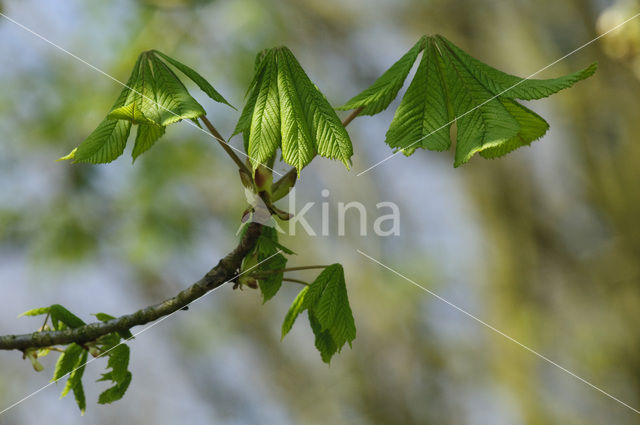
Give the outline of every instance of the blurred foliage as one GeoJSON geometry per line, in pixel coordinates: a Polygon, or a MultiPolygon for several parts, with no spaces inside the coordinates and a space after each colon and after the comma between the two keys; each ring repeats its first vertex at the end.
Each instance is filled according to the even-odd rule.
{"type": "MultiPolygon", "coordinates": [[[[215,293],[195,311],[149,332],[166,332],[173,374],[157,379],[154,394],[175,396],[175,378],[184,377],[199,396],[193,401],[202,422],[264,423],[455,424],[566,424],[637,423],[637,415],[515,345],[474,324],[406,282],[376,268],[352,252],[359,247],[385,254],[381,260],[476,314],[493,325],[635,407],[640,406],[640,346],[635,325],[640,319],[640,195],[636,187],[640,180],[638,32],[638,19],[545,71],[541,78],[564,74],[597,60],[601,69],[595,77],[532,108],[550,118],[551,130],[540,143],[497,161],[473,161],[450,175],[441,165],[452,158],[427,152],[389,161],[364,176],[319,180],[312,169],[303,184],[334,184],[375,200],[386,197],[405,205],[420,199],[419,214],[404,209],[401,240],[296,237],[286,241],[304,262],[343,261],[359,337],[328,369],[309,345],[310,331],[295,327],[283,343],[279,342],[280,323],[297,288],[283,287],[283,296],[263,306],[257,291],[215,293]],[[461,192],[469,201],[463,223],[421,234],[425,215],[461,192]],[[386,190],[385,176],[407,170],[420,182],[421,192],[386,190]],[[455,193],[430,193],[426,181],[455,174],[455,193]],[[456,252],[434,243],[437,230],[456,240],[456,252]],[[480,236],[478,246],[457,228],[469,224],[480,236]]],[[[236,171],[210,139],[185,125],[173,126],[155,148],[133,165],[121,158],[108,168],[52,162],[88,136],[119,89],[111,82],[3,20],[0,31],[16,43],[1,43],[4,55],[15,59],[0,66],[0,127],[5,135],[0,143],[0,251],[30,258],[39,285],[65,283],[56,264],[89,267],[115,263],[129,272],[127,285],[150,303],[172,294],[186,277],[203,274],[232,246],[244,202],[236,171]],[[59,120],[62,109],[74,119],[59,120]]],[[[41,10],[30,2],[5,2],[5,12],[122,80],[140,51],[154,47],[195,68],[235,105],[241,104],[257,50],[285,43],[335,106],[367,87],[423,33],[443,33],[467,52],[499,69],[524,76],[541,68],[640,10],[639,1],[602,2],[587,0],[512,2],[455,0],[351,2],[308,0],[215,2],[146,0],[137,2],[55,2],[41,10]],[[123,21],[105,19],[107,11],[123,21]]],[[[383,113],[378,118],[359,118],[350,128],[358,171],[389,154],[382,136],[393,116],[383,113]]],[[[168,423],[164,403],[148,398],[143,381],[136,381],[114,416],[126,423],[168,423]]],[[[4,401],[22,397],[30,370],[17,374],[21,360],[2,356],[0,392],[4,401]]],[[[199,97],[213,122],[225,136],[231,132],[238,115],[199,97]]],[[[132,357],[132,372],[161,360],[159,353],[141,362],[132,357]]],[[[17,409],[7,423],[26,423],[27,412],[17,409]]],[[[94,423],[112,423],[111,414],[96,410],[94,423]]],[[[6,281],[2,290],[17,290],[28,283],[6,281]]],[[[142,335],[132,345],[132,356],[146,344],[142,335]]],[[[40,304],[35,285],[28,305],[40,304]]],[[[72,404],[64,423],[76,423],[72,404]]]]}

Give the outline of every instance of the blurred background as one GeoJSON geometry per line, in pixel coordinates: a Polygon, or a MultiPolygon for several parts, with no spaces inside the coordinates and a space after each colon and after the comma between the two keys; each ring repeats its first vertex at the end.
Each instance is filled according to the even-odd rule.
{"type": "MultiPolygon", "coordinates": [[[[133,381],[124,399],[106,407],[95,403],[104,385],[95,383],[107,361],[92,362],[84,375],[89,408],[83,419],[71,397],[58,401],[64,383],[55,384],[1,416],[0,424],[31,424],[54,418],[58,423],[197,424],[639,424],[639,415],[356,253],[360,249],[634,407],[640,409],[640,192],[640,17],[545,71],[540,77],[558,76],[599,61],[597,75],[571,89],[529,106],[550,121],[551,129],[543,140],[498,160],[473,159],[469,164],[454,170],[452,152],[417,151],[411,158],[397,156],[358,178],[356,174],[392,153],[382,141],[400,97],[384,114],[357,118],[349,127],[356,153],[351,173],[338,162],[315,159],[298,184],[296,203],[318,202],[305,217],[318,230],[322,189],[328,189],[332,215],[338,202],[359,201],[368,206],[370,230],[378,202],[393,201],[401,207],[400,236],[360,236],[356,215],[344,235],[283,237],[283,242],[298,252],[289,265],[343,263],[358,333],[352,349],[347,348],[327,366],[316,352],[305,314],[281,343],[280,323],[299,288],[292,284],[264,306],[257,291],[222,288],[131,341],[133,381]]],[[[27,309],[61,302],[88,321],[97,312],[120,315],[168,297],[199,278],[233,247],[245,200],[235,168],[210,137],[183,123],[169,127],[166,137],[132,166],[129,152],[109,166],[74,165],[53,161],[81,142],[106,114],[121,88],[110,80],[6,20],[0,20],[0,334],[30,332],[40,326],[41,319],[15,318],[27,309]]],[[[340,105],[369,85],[423,34],[441,33],[479,59],[508,72],[527,76],[640,11],[640,1],[573,0],[501,1],[439,0],[284,0],[279,2],[182,0],[110,1],[3,1],[0,11],[117,78],[125,81],[139,52],[154,47],[197,69],[237,107],[241,107],[257,50],[287,44],[332,104],[340,105]]],[[[0,352],[0,410],[48,383],[56,357],[45,358],[46,372],[37,374],[18,352],[0,352]]],[[[224,136],[232,133],[239,113],[213,102],[188,84],[224,136]]]]}

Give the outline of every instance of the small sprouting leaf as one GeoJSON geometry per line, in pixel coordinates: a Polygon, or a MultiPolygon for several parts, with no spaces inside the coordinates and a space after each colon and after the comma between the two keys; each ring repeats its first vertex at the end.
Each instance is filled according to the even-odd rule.
{"type": "Polygon", "coordinates": [[[127,372],[124,379],[120,381],[100,394],[98,401],[99,404],[108,404],[121,399],[123,397],[131,382],[132,376],[131,372],[127,372]]]}
{"type": "Polygon", "coordinates": [[[276,228],[264,226],[256,243],[255,251],[259,262],[275,254],[279,250],[290,255],[295,254],[292,250],[280,244],[278,240],[278,234],[276,228]]]}
{"type": "Polygon", "coordinates": [[[309,287],[307,286],[299,292],[290,307],[286,315],[282,325],[282,334],[281,338],[283,338],[288,334],[296,320],[299,314],[305,309],[304,302],[305,297],[308,291],[309,287]]]}
{"type": "Polygon", "coordinates": [[[414,46],[375,81],[371,86],[350,100],[344,105],[336,108],[340,110],[346,110],[362,108],[361,115],[374,115],[386,109],[395,98],[403,85],[418,55],[424,48],[426,37],[422,37],[414,46]]]}
{"type": "Polygon", "coordinates": [[[61,398],[65,398],[72,389],[77,404],[82,414],[84,414],[86,407],[86,401],[82,382],[82,378],[86,365],[88,354],[87,350],[83,350],[72,370],[68,377],[66,385],[61,394],[61,398]]]}
{"type": "Polygon", "coordinates": [[[49,313],[50,309],[50,307],[40,307],[42,308],[37,308],[23,312],[17,317],[30,316],[36,316],[45,314],[49,313]]]}
{"type": "Polygon", "coordinates": [[[282,177],[274,183],[271,189],[271,202],[275,202],[285,197],[291,190],[295,184],[297,179],[296,171],[292,169],[282,177]]]}
{"type": "MultiPolygon", "coordinates": [[[[258,279],[258,284],[263,296],[264,303],[276,295],[282,284],[283,276],[283,272],[281,271],[276,273],[270,273],[258,279]]],[[[261,264],[257,272],[272,272],[283,269],[286,265],[287,259],[283,254],[277,254],[267,261],[261,264]]]]}
{"type": "Polygon", "coordinates": [[[128,369],[130,354],[130,350],[128,346],[124,344],[120,344],[111,349],[108,353],[109,358],[107,368],[111,370],[103,374],[99,381],[111,381],[115,384],[100,394],[98,403],[103,404],[107,404],[121,399],[128,388],[131,381],[132,375],[128,369]]]}
{"type": "Polygon", "coordinates": [[[64,307],[58,304],[53,304],[50,308],[51,321],[54,329],[59,330],[64,328],[60,325],[63,324],[67,327],[72,328],[77,328],[85,325],[85,322],[76,316],[64,307]]]}
{"type": "Polygon", "coordinates": [[[154,53],[171,64],[195,83],[205,93],[212,99],[217,102],[226,104],[235,109],[219,92],[215,90],[211,84],[203,77],[193,69],[171,57],[157,50],[153,50],[154,53]]]}
{"type": "Polygon", "coordinates": [[[51,381],[54,382],[60,379],[75,369],[82,354],[85,350],[79,345],[74,343],[70,343],[67,347],[64,352],[60,355],[56,364],[54,373],[53,377],[51,381]]]}

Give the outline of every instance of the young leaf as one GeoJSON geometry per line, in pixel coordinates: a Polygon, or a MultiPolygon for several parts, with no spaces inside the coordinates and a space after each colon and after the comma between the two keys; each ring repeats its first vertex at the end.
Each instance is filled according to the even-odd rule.
{"type": "Polygon", "coordinates": [[[316,346],[325,362],[329,363],[333,354],[340,351],[345,343],[350,343],[356,338],[356,329],[349,303],[347,294],[343,268],[340,264],[334,264],[324,269],[312,284],[302,290],[295,299],[286,316],[282,326],[282,339],[289,332],[298,315],[303,311],[307,310],[311,327],[316,339],[316,346]]]}
{"type": "Polygon", "coordinates": [[[309,127],[302,104],[302,98],[296,89],[290,65],[283,52],[277,51],[278,71],[278,84],[281,124],[282,144],[281,144],[283,160],[296,168],[299,174],[303,167],[307,165],[313,159],[316,154],[316,147],[314,143],[311,131],[309,127]]]}
{"type": "Polygon", "coordinates": [[[337,344],[329,330],[324,329],[316,317],[312,310],[308,310],[308,317],[311,328],[315,336],[315,345],[321,355],[322,360],[326,363],[330,363],[332,357],[339,349],[337,344]]]}
{"type": "Polygon", "coordinates": [[[165,132],[165,127],[154,125],[147,125],[141,124],[140,126],[139,124],[132,155],[134,162],[135,159],[150,148],[165,132]]]}
{"type": "MultiPolygon", "coordinates": [[[[282,284],[283,276],[284,272],[280,272],[278,273],[265,274],[265,277],[258,278],[258,284],[263,296],[264,303],[276,295],[282,284]]],[[[287,258],[281,254],[277,254],[261,265],[258,269],[259,272],[270,272],[283,269],[286,266],[287,258]]]]}
{"type": "Polygon", "coordinates": [[[550,79],[525,79],[502,72],[472,57],[443,36],[439,35],[435,37],[440,41],[440,46],[447,49],[454,54],[459,61],[493,94],[512,99],[531,100],[547,97],[559,91],[570,87],[576,83],[589,77],[594,74],[597,68],[597,64],[593,63],[583,70],[561,77],[550,79]]]}
{"type": "Polygon", "coordinates": [[[51,321],[54,329],[59,330],[63,329],[62,324],[70,328],[77,328],[85,325],[85,322],[76,316],[64,307],[58,304],[50,305],[50,309],[51,321]]]}
{"type": "Polygon", "coordinates": [[[453,117],[449,109],[442,71],[443,64],[437,53],[435,45],[431,39],[427,39],[425,50],[415,75],[396,112],[386,135],[386,143],[393,148],[406,148],[408,154],[418,147],[435,150],[447,150],[450,146],[450,125],[446,125],[453,117]],[[417,143],[425,134],[431,135],[417,143]]]}
{"type": "Polygon", "coordinates": [[[353,151],[351,141],[339,118],[324,96],[311,81],[289,49],[282,47],[263,51],[256,60],[256,72],[248,91],[248,98],[233,135],[242,132],[247,153],[253,160],[253,168],[274,159],[277,148],[281,147],[283,161],[295,167],[298,172],[312,160],[316,154],[333,159],[340,159],[348,169],[353,151]]]}
{"type": "Polygon", "coordinates": [[[42,308],[37,308],[26,311],[20,314],[18,317],[29,316],[36,316],[46,314],[50,312],[50,307],[40,307],[42,308]]]}
{"type": "Polygon", "coordinates": [[[302,107],[312,139],[318,154],[327,158],[340,160],[349,169],[353,152],[352,144],[348,134],[337,115],[325,97],[311,81],[289,48],[284,47],[278,50],[279,66],[287,66],[294,85],[301,102],[302,107]]]}
{"type": "Polygon", "coordinates": [[[305,297],[308,291],[309,287],[307,286],[300,291],[294,300],[287,313],[283,322],[281,340],[288,334],[296,320],[298,316],[305,308],[304,303],[305,297]]]}
{"type": "Polygon", "coordinates": [[[344,105],[336,108],[340,110],[346,110],[363,108],[359,115],[374,115],[386,109],[389,105],[396,97],[412,67],[418,55],[424,48],[426,37],[422,37],[416,44],[368,88],[350,100],[344,105]]]}
{"type": "Polygon", "coordinates": [[[276,56],[274,50],[269,50],[263,60],[264,64],[258,83],[254,89],[257,96],[254,102],[250,127],[248,150],[248,154],[252,161],[253,168],[256,169],[260,164],[265,163],[274,155],[280,143],[281,138],[280,123],[280,110],[278,89],[276,56]]]}
{"type": "Polygon", "coordinates": [[[184,119],[195,119],[205,115],[205,110],[188,92],[186,88],[170,68],[154,56],[151,56],[150,61],[153,66],[154,78],[154,95],[158,106],[160,117],[160,125],[166,126],[184,119]]]}
{"type": "Polygon", "coordinates": [[[73,370],[69,375],[66,385],[61,394],[61,398],[66,397],[71,390],[73,390],[75,399],[82,414],[84,414],[86,407],[86,401],[82,382],[82,378],[86,365],[88,353],[85,349],[83,351],[72,369],[73,370]]]}
{"type": "Polygon", "coordinates": [[[107,368],[111,370],[104,374],[98,381],[112,381],[114,385],[100,394],[98,403],[103,404],[107,404],[121,399],[128,388],[131,381],[132,375],[128,370],[130,351],[129,347],[124,344],[116,346],[108,352],[109,358],[107,368]]]}
{"type": "Polygon", "coordinates": [[[79,344],[71,343],[60,356],[56,364],[53,377],[51,381],[54,382],[60,379],[72,371],[76,366],[80,357],[84,350],[79,344]]]}
{"type": "Polygon", "coordinates": [[[220,93],[216,91],[208,81],[193,69],[171,57],[157,50],[152,50],[155,54],[161,57],[179,70],[196,84],[204,92],[212,99],[217,102],[226,104],[235,109],[220,93]]]}

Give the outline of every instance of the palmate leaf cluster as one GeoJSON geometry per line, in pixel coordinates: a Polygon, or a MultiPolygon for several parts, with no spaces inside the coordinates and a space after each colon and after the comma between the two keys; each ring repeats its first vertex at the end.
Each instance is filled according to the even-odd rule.
{"type": "Polygon", "coordinates": [[[233,135],[243,133],[245,149],[255,169],[259,164],[272,165],[277,149],[281,150],[283,161],[297,169],[298,173],[317,155],[342,161],[349,168],[353,151],[351,140],[336,113],[325,97],[312,82],[290,50],[284,46],[262,51],[256,59],[256,72],[247,94],[247,100],[233,135]]]}
{"type": "Polygon", "coordinates": [[[195,120],[205,114],[205,110],[191,95],[171,67],[172,66],[190,79],[213,100],[232,106],[203,77],[191,68],[156,50],[150,50],[140,54],[125,87],[122,91],[104,120],[98,126],[83,142],[68,155],[60,159],[71,159],[75,162],[109,163],[123,154],[133,124],[138,126],[132,156],[134,160],[149,149],[165,132],[167,126],[185,119],[195,120]]]}
{"type": "MultiPolygon", "coordinates": [[[[57,360],[51,382],[57,382],[67,377],[66,383],[61,394],[61,398],[72,392],[77,404],[83,415],[86,409],[86,399],[82,380],[90,352],[93,356],[108,357],[107,370],[98,381],[111,381],[112,385],[99,395],[98,404],[109,404],[122,398],[128,388],[132,378],[132,374],[128,369],[130,353],[129,347],[124,343],[132,338],[132,334],[128,331],[110,333],[99,338],[94,342],[84,345],[73,343],[67,345],[57,360]]],[[[55,304],[48,307],[37,308],[21,314],[21,316],[32,316],[47,315],[43,329],[58,331],[71,328],[76,328],[86,325],[84,321],[59,304],[55,304]],[[51,324],[50,329],[46,324],[50,319],[51,324]]],[[[48,354],[51,349],[46,349],[33,353],[28,353],[34,360],[48,354]]],[[[106,322],[115,318],[105,313],[99,313],[95,315],[100,321],[106,322]]]]}
{"type": "Polygon", "coordinates": [[[410,156],[418,148],[434,150],[446,150],[451,146],[450,133],[451,125],[455,122],[457,129],[455,157],[455,166],[464,165],[476,152],[486,158],[496,158],[543,137],[549,127],[545,120],[515,100],[532,100],[546,97],[592,75],[598,66],[593,64],[581,71],[554,79],[525,79],[504,73],[470,56],[443,36],[438,35],[423,37],[371,86],[339,108],[344,110],[362,108],[361,114],[374,115],[387,108],[397,95],[421,51],[422,56],[415,75],[399,105],[386,135],[386,144],[410,156]]]}

